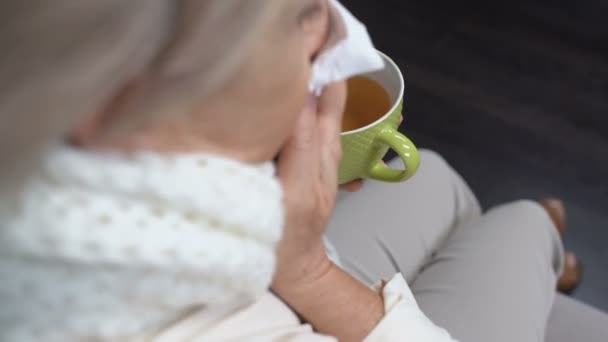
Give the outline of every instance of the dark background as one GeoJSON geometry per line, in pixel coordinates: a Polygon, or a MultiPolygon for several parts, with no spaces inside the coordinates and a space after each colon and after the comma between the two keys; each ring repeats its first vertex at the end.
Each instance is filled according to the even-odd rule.
{"type": "Polygon", "coordinates": [[[366,24],[377,47],[393,58],[404,72],[406,83],[405,121],[402,130],[420,146],[437,150],[462,174],[475,191],[485,208],[506,201],[522,198],[538,199],[547,196],[557,196],[567,202],[569,230],[566,236],[567,247],[576,251],[585,264],[585,278],[574,296],[608,312],[608,2],[598,0],[542,1],[538,0],[499,2],[494,1],[400,0],[342,0],[343,4],[366,24]]]}

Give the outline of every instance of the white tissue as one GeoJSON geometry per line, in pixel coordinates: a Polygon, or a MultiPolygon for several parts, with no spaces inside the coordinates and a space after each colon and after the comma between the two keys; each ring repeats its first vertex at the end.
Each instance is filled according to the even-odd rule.
{"type": "Polygon", "coordinates": [[[320,95],[324,87],[331,83],[349,78],[358,74],[362,74],[381,69],[384,64],[382,59],[372,43],[369,35],[365,26],[358,20],[341,4],[336,0],[330,0],[330,6],[332,6],[341,19],[346,30],[346,36],[319,54],[313,63],[312,70],[312,75],[309,85],[309,90],[316,95],[320,95]]]}

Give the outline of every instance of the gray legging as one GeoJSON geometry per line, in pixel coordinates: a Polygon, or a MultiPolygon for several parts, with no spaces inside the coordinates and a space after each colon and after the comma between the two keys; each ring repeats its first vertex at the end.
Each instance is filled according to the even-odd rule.
{"type": "Polygon", "coordinates": [[[463,342],[512,341],[525,342],[608,341],[608,315],[581,303],[554,293],[556,279],[561,270],[563,259],[563,247],[556,230],[543,208],[531,201],[520,201],[499,206],[483,214],[475,197],[461,177],[439,156],[433,152],[423,151],[421,155],[421,166],[417,175],[408,182],[397,184],[368,183],[359,193],[343,195],[338,201],[335,215],[328,232],[329,239],[335,246],[345,268],[361,280],[370,284],[381,278],[387,279],[397,272],[404,273],[422,309],[436,324],[445,328],[456,338],[463,342]]]}

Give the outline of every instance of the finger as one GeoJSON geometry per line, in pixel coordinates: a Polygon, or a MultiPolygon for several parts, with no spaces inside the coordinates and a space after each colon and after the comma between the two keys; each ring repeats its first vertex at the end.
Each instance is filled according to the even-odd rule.
{"type": "Polygon", "coordinates": [[[338,190],[338,172],[341,158],[341,146],[339,136],[336,135],[335,141],[327,144],[319,145],[320,153],[319,174],[320,178],[327,188],[338,190]]]}
{"type": "Polygon", "coordinates": [[[364,185],[364,181],[362,179],[358,179],[353,181],[340,185],[339,189],[343,191],[352,192],[356,192],[360,190],[363,186],[364,185]]]}
{"type": "Polygon", "coordinates": [[[339,81],[331,84],[325,88],[319,99],[318,106],[318,112],[320,120],[333,132],[330,133],[334,134],[341,131],[341,125],[347,94],[346,83],[343,81],[339,81]]]}
{"type": "Polygon", "coordinates": [[[318,106],[320,137],[322,144],[326,147],[325,151],[331,151],[333,159],[337,157],[338,161],[340,156],[340,137],[342,122],[342,118],[346,100],[346,83],[343,81],[333,83],[327,86],[319,99],[318,106]]]}
{"type": "Polygon", "coordinates": [[[292,147],[303,148],[307,147],[310,143],[316,139],[317,132],[317,119],[316,119],[318,107],[318,100],[312,95],[308,98],[304,107],[300,113],[293,129],[292,134],[286,145],[291,145],[292,147]]]}
{"type": "Polygon", "coordinates": [[[347,92],[346,84],[345,81],[341,81],[332,83],[326,87],[324,89],[319,99],[319,113],[325,113],[325,115],[332,115],[337,118],[341,118],[345,104],[347,92]]]}
{"type": "Polygon", "coordinates": [[[344,81],[340,81],[332,84],[325,88],[323,93],[319,99],[318,110],[319,137],[320,143],[321,163],[320,167],[321,177],[326,186],[336,189],[338,188],[337,178],[338,168],[341,157],[341,145],[340,140],[341,124],[346,98],[346,85],[344,81]]]}
{"type": "Polygon", "coordinates": [[[296,181],[299,179],[305,179],[306,173],[310,172],[312,167],[318,163],[318,149],[314,147],[317,143],[316,124],[316,106],[313,102],[306,105],[296,121],[292,135],[278,155],[277,170],[281,179],[285,181],[292,179],[296,181]]]}
{"type": "Polygon", "coordinates": [[[400,125],[402,124],[404,119],[403,116],[400,116],[399,126],[400,125]]]}

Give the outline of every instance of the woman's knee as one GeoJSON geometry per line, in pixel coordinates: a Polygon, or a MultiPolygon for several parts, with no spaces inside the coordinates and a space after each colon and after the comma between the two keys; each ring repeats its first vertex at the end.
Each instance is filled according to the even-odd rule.
{"type": "Polygon", "coordinates": [[[509,227],[521,236],[536,240],[539,239],[546,241],[551,241],[555,238],[557,231],[550,217],[545,209],[536,201],[526,199],[522,199],[509,203],[505,204],[498,208],[505,211],[505,219],[510,220],[514,223],[509,227]]]}
{"type": "Polygon", "coordinates": [[[435,151],[423,149],[419,151],[420,157],[420,166],[416,174],[412,180],[414,182],[421,182],[441,184],[441,186],[445,186],[452,181],[456,172],[449,164],[444,157],[435,151]]]}
{"type": "Polygon", "coordinates": [[[446,196],[452,200],[456,210],[454,220],[455,225],[464,223],[477,218],[481,215],[482,209],[474,193],[467,183],[449,163],[439,154],[431,150],[421,150],[420,154],[421,158],[421,166],[419,172],[425,174],[420,177],[425,180],[428,189],[438,188],[440,196],[446,196]]]}
{"type": "Polygon", "coordinates": [[[537,222],[545,224],[550,224],[551,222],[549,215],[540,203],[536,201],[528,199],[520,199],[507,204],[515,212],[537,222]]]}
{"type": "Polygon", "coordinates": [[[423,149],[419,151],[421,163],[421,167],[437,170],[452,170],[452,169],[448,162],[438,153],[432,150],[423,149]]]}

